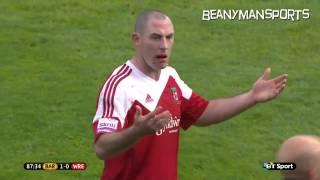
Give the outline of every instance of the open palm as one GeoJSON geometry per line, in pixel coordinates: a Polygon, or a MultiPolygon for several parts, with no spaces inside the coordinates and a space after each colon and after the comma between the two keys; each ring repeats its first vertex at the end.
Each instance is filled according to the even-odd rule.
{"type": "Polygon", "coordinates": [[[284,74],[276,77],[276,78],[268,80],[267,78],[269,77],[271,70],[270,68],[267,68],[264,73],[254,84],[252,90],[251,88],[252,94],[256,102],[265,102],[270,100],[276,97],[282,92],[286,85],[288,77],[287,78],[287,74],[284,74]]]}

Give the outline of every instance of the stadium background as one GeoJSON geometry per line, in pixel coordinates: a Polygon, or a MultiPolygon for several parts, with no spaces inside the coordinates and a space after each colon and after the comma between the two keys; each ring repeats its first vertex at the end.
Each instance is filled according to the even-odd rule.
{"type": "Polygon", "coordinates": [[[180,180],[243,179],[279,179],[279,172],[262,169],[262,163],[274,160],[275,151],[282,141],[292,135],[304,133],[319,135],[320,88],[319,84],[320,10],[320,2],[315,0],[300,1],[296,0],[268,1],[249,0],[233,1],[194,1],[124,1],[118,2],[97,0],[93,1],[85,0],[46,1],[36,0],[29,1],[3,0],[0,4],[0,128],[1,148],[0,179],[98,179],[102,170],[102,163],[95,156],[92,144],[93,138],[91,123],[94,114],[97,93],[107,74],[115,67],[130,58],[133,52],[130,37],[136,14],[146,8],[154,8],[162,10],[171,17],[175,25],[175,43],[171,63],[191,88],[208,98],[226,97],[238,94],[250,88],[266,67],[272,67],[272,74],[289,73],[289,82],[286,90],[277,100],[254,108],[229,121],[206,128],[193,128],[181,134],[179,169],[180,180]],[[281,8],[310,9],[310,19],[297,21],[270,20],[266,21],[201,21],[202,9],[220,9],[252,9],[281,8]],[[25,171],[22,163],[30,161],[82,161],[87,163],[88,167],[86,171],[51,171],[25,171]]]}

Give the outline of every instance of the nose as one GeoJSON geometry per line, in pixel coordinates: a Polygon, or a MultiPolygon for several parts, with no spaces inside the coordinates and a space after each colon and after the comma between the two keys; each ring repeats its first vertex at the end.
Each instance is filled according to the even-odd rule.
{"type": "Polygon", "coordinates": [[[169,49],[168,48],[168,43],[169,43],[167,39],[166,38],[162,38],[161,42],[160,43],[160,49],[165,50],[169,49]]]}

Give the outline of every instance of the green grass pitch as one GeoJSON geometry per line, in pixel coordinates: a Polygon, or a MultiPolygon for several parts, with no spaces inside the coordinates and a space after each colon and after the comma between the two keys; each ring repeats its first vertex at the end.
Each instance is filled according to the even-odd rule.
{"type": "Polygon", "coordinates": [[[218,98],[236,95],[248,89],[267,67],[272,67],[272,77],[284,72],[289,75],[288,87],[276,101],[260,105],[224,123],[205,128],[193,128],[181,133],[179,161],[179,180],[210,180],[214,179],[231,180],[280,179],[279,172],[262,169],[262,162],[273,161],[277,148],[284,139],[296,134],[314,134],[319,135],[320,117],[319,49],[320,45],[320,3],[316,0],[305,0],[261,1],[257,0],[239,1],[224,0],[186,1],[154,1],[142,2],[137,0],[131,1],[73,0],[55,1],[33,0],[28,1],[12,0],[1,0],[0,5],[0,130],[1,149],[0,179],[63,179],[99,179],[102,171],[103,162],[98,160],[94,154],[91,122],[94,114],[97,93],[106,76],[111,70],[131,57],[134,51],[130,39],[136,14],[147,8],[155,8],[166,12],[173,20],[175,27],[175,44],[170,64],[175,67],[187,84],[206,98],[218,98]],[[310,19],[297,21],[269,20],[260,20],[240,21],[222,20],[206,22],[201,21],[202,9],[265,9],[267,8],[277,9],[281,8],[310,9],[310,19]],[[84,171],[25,171],[22,163],[31,161],[85,161],[89,167],[84,171]]]}

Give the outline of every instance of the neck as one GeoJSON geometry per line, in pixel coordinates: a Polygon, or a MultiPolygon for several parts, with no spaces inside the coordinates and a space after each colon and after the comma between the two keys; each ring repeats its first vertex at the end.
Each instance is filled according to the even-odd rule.
{"type": "Polygon", "coordinates": [[[148,66],[142,58],[144,57],[133,56],[131,60],[132,64],[137,68],[143,73],[147,76],[157,81],[157,79],[158,81],[160,76],[161,70],[157,71],[148,66]]]}

